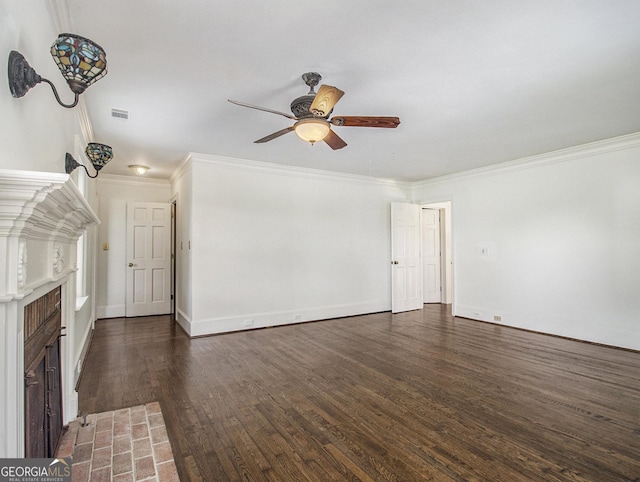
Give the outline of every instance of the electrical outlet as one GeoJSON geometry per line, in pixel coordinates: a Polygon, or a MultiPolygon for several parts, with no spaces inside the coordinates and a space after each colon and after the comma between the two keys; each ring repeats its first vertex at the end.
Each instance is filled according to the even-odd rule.
{"type": "Polygon", "coordinates": [[[480,317],[480,312],[475,312],[472,314],[476,317],[480,317]]]}
{"type": "Polygon", "coordinates": [[[301,315],[299,314],[295,314],[294,317],[294,321],[298,322],[301,321],[301,315]]]}
{"type": "Polygon", "coordinates": [[[244,321],[244,327],[250,327],[254,325],[254,321],[253,319],[249,319],[244,321]]]}
{"type": "Polygon", "coordinates": [[[502,319],[501,315],[494,315],[494,321],[502,321],[502,319]]]}

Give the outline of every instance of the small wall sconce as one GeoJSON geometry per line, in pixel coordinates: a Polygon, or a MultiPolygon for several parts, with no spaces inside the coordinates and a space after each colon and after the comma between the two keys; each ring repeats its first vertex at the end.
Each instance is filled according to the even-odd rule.
{"type": "Polygon", "coordinates": [[[141,165],[128,165],[129,169],[137,176],[141,176],[145,174],[149,169],[149,167],[141,165]]]}
{"type": "Polygon", "coordinates": [[[90,175],[86,167],[75,160],[70,153],[66,153],[65,164],[65,172],[69,174],[78,167],[83,167],[90,178],[96,178],[100,170],[112,159],[113,155],[112,148],[106,145],[98,143],[89,143],[86,148],[85,152],[97,173],[93,176],[90,175]]]}
{"type": "Polygon", "coordinates": [[[48,83],[51,87],[58,103],[64,107],[71,108],[76,106],[80,95],[89,86],[106,75],[106,54],[102,48],[90,40],[74,34],[64,33],[59,35],[51,48],[51,54],[75,96],[74,103],[66,105],[62,102],[53,83],[37,74],[35,70],[31,67],[23,55],[16,51],[10,51],[8,66],[9,87],[13,97],[18,98],[23,96],[33,87],[41,82],[48,83]]]}

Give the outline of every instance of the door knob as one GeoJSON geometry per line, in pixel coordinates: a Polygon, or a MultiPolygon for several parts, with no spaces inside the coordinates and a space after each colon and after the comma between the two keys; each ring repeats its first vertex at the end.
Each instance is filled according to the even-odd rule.
{"type": "Polygon", "coordinates": [[[392,261],[392,264],[397,265],[400,263],[397,261],[392,261]]]}
{"type": "Polygon", "coordinates": [[[129,262],[128,265],[129,267],[133,267],[135,265],[131,262],[129,262]]]}

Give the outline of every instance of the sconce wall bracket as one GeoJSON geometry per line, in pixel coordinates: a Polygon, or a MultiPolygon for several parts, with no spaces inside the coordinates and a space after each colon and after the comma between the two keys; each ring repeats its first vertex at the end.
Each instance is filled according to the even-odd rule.
{"type": "Polygon", "coordinates": [[[8,70],[8,79],[11,93],[13,97],[18,98],[22,97],[33,87],[43,80],[39,74],[31,67],[23,55],[16,51],[12,50],[9,55],[8,70]]]}
{"type": "Polygon", "coordinates": [[[16,51],[11,51],[8,64],[8,78],[10,90],[13,97],[18,98],[22,97],[34,86],[42,82],[49,84],[58,103],[62,106],[68,108],[76,107],[80,95],[87,87],[79,81],[71,80],[67,82],[75,95],[73,104],[67,104],[63,103],[53,83],[47,79],[40,76],[30,65],[23,55],[16,51]]]}
{"type": "Polygon", "coordinates": [[[92,178],[96,178],[98,175],[98,171],[92,176],[84,165],[79,163],[74,159],[70,153],[66,153],[65,162],[65,172],[70,175],[76,168],[81,167],[85,170],[88,177],[92,178]]]}

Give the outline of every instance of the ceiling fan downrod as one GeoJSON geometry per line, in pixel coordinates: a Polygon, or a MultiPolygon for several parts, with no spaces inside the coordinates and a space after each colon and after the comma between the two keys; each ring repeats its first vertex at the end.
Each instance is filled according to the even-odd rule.
{"type": "Polygon", "coordinates": [[[316,95],[315,88],[319,83],[322,77],[319,73],[315,72],[307,72],[302,75],[302,78],[306,85],[310,87],[309,95],[314,94],[312,95],[316,95]]]}
{"type": "Polygon", "coordinates": [[[314,72],[307,72],[301,76],[306,85],[310,87],[310,89],[308,93],[293,100],[290,105],[291,112],[299,119],[305,119],[303,118],[313,117],[309,110],[310,107],[314,100],[316,95],[315,88],[319,83],[322,78],[321,74],[314,72]]]}

